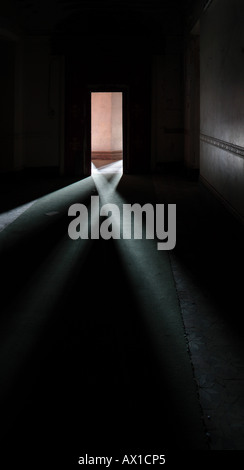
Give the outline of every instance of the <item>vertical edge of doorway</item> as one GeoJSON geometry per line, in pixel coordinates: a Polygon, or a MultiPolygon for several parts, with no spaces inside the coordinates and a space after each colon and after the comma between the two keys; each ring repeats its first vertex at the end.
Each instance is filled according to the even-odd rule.
{"type": "Polygon", "coordinates": [[[129,173],[129,90],[127,87],[123,87],[121,91],[122,91],[122,113],[123,133],[123,174],[129,173]]]}
{"type": "Polygon", "coordinates": [[[84,123],[85,127],[84,138],[84,154],[83,167],[83,171],[85,176],[90,176],[91,174],[91,95],[91,91],[88,92],[90,93],[86,93],[86,97],[84,105],[84,123]]]}

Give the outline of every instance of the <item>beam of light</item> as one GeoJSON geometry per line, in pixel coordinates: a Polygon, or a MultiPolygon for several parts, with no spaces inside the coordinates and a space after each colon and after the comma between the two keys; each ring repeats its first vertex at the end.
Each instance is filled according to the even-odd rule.
{"type": "Polygon", "coordinates": [[[0,232],[2,231],[10,224],[15,220],[33,204],[34,204],[36,200],[34,200],[27,203],[10,210],[2,213],[0,215],[0,232]]]}
{"type": "MultiPolygon", "coordinates": [[[[119,254],[121,262],[131,286],[143,321],[153,341],[158,359],[161,365],[162,374],[168,372],[165,381],[170,387],[172,396],[176,405],[175,410],[183,422],[189,419],[192,408],[198,409],[197,393],[194,385],[192,369],[188,352],[183,323],[168,252],[164,251],[157,251],[156,240],[146,239],[123,239],[123,231],[126,227],[121,227],[121,238],[114,240],[119,254]]],[[[102,204],[111,203],[118,205],[122,212],[122,206],[126,201],[117,193],[115,185],[108,180],[105,175],[99,174],[95,181],[102,204]]],[[[192,419],[192,437],[196,433],[201,436],[201,425],[196,416],[196,420],[192,419]]],[[[114,219],[113,224],[120,224],[119,220],[114,219]]],[[[128,225],[132,222],[128,220],[128,225]]]]}
{"type": "Polygon", "coordinates": [[[117,187],[122,176],[122,166],[121,161],[114,164],[107,165],[106,171],[100,170],[96,171],[92,176],[96,187],[98,191],[100,198],[103,202],[104,196],[106,193],[106,201],[110,197],[114,197],[116,188],[117,187]],[[121,169],[121,171],[113,171],[114,168],[121,169]],[[106,176],[103,175],[108,175],[106,176]],[[109,183],[108,181],[109,178],[109,183]]]}
{"type": "MultiPolygon", "coordinates": [[[[31,278],[25,285],[21,292],[10,300],[5,310],[0,313],[5,316],[6,320],[4,327],[0,332],[0,398],[6,397],[27,358],[50,321],[50,317],[63,294],[71,287],[72,281],[87,257],[93,245],[93,240],[80,239],[76,241],[71,240],[68,236],[66,223],[64,226],[64,230],[53,249],[38,267],[31,278]]],[[[94,192],[94,183],[91,177],[54,192],[41,198],[0,234],[0,241],[3,251],[7,241],[14,244],[22,232],[24,237],[28,234],[28,230],[32,231],[41,230],[50,218],[45,215],[55,211],[67,214],[67,207],[75,201],[85,199],[94,192]],[[35,230],[28,227],[28,220],[33,222],[35,218],[35,230]]],[[[98,221],[91,219],[89,221],[91,228],[98,221]]],[[[33,234],[33,247],[35,239],[33,234]]]]}
{"type": "Polygon", "coordinates": [[[28,227],[28,231],[32,229],[36,231],[41,227],[55,222],[55,217],[50,216],[56,216],[56,219],[67,214],[68,207],[74,203],[86,201],[94,191],[95,187],[93,178],[90,175],[90,177],[83,179],[47,194],[28,203],[17,207],[0,215],[0,252],[4,247],[4,243],[8,241],[8,228],[12,230],[11,237],[14,236],[13,229],[14,227],[16,237],[20,235],[23,230],[23,226],[19,229],[18,219],[21,217],[21,221],[28,227]],[[8,227],[13,224],[15,223],[13,227],[8,227]],[[38,212],[36,209],[38,206],[38,212]]]}
{"type": "Polygon", "coordinates": [[[15,379],[21,371],[21,368],[48,324],[50,317],[64,290],[67,292],[70,281],[75,278],[77,271],[83,263],[88,255],[92,245],[92,240],[83,240],[71,241],[66,237],[47,258],[41,267],[21,293],[10,307],[10,313],[8,322],[4,329],[0,334],[0,368],[1,372],[0,385],[0,390],[1,398],[5,396],[11,388],[15,379]],[[13,309],[15,313],[11,316],[13,309]]]}
{"type": "Polygon", "coordinates": [[[97,173],[100,174],[104,174],[117,173],[122,174],[123,172],[123,160],[119,160],[99,167],[96,167],[94,163],[91,164],[92,175],[97,173]]]}

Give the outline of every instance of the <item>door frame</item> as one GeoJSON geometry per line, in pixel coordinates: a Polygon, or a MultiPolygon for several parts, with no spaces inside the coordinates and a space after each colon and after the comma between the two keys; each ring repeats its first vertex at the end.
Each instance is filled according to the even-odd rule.
{"type": "Polygon", "coordinates": [[[124,85],[103,84],[101,85],[87,85],[86,102],[86,112],[85,110],[86,125],[84,143],[84,149],[83,156],[84,154],[83,170],[85,176],[91,176],[91,94],[97,92],[122,92],[122,122],[123,144],[123,173],[129,173],[129,107],[129,87],[124,85]]]}

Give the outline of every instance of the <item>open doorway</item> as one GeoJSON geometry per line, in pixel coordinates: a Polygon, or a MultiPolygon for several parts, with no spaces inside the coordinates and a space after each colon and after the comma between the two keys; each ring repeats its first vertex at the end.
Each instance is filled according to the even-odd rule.
{"type": "Polygon", "coordinates": [[[91,95],[91,173],[102,172],[123,172],[123,92],[92,92],[91,95]]]}

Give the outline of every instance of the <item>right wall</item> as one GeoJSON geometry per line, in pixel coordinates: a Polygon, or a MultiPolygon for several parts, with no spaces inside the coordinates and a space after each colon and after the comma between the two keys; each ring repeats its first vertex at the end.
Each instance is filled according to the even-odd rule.
{"type": "Polygon", "coordinates": [[[244,218],[244,0],[213,0],[209,7],[202,15],[200,25],[200,179],[226,206],[234,214],[243,222],[244,218]]]}

